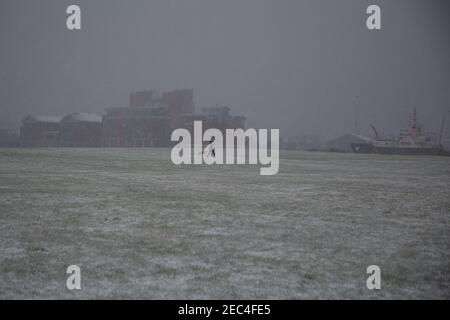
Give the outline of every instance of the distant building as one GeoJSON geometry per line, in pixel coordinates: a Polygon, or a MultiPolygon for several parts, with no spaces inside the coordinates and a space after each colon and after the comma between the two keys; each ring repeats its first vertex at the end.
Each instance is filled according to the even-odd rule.
{"type": "Polygon", "coordinates": [[[166,113],[164,108],[138,107],[123,107],[119,108],[108,108],[105,115],[103,116],[102,137],[101,145],[104,147],[155,147],[168,146],[170,139],[170,118],[166,113]]]}
{"type": "Polygon", "coordinates": [[[0,129],[0,147],[17,147],[20,145],[20,141],[19,136],[16,132],[13,132],[8,130],[0,129]]]}
{"type": "Polygon", "coordinates": [[[149,91],[145,91],[135,92],[130,94],[130,107],[160,107],[161,105],[161,98],[159,94],[156,90],[147,90],[149,91]]]}
{"type": "Polygon", "coordinates": [[[90,113],[75,113],[65,116],[61,121],[61,146],[68,147],[101,147],[102,129],[102,117],[96,114],[90,113]]]}
{"type": "Polygon", "coordinates": [[[195,110],[193,95],[193,89],[179,89],[163,93],[161,102],[167,114],[170,118],[170,126],[172,130],[176,128],[184,127],[185,120],[185,116],[194,114],[195,110]]]}
{"type": "Polygon", "coordinates": [[[29,115],[22,120],[22,125],[20,129],[20,142],[21,146],[26,147],[54,147],[59,146],[60,141],[61,129],[61,125],[60,123],[61,117],[53,116],[33,116],[29,115]]]}
{"type": "Polygon", "coordinates": [[[195,108],[194,104],[193,95],[193,89],[178,89],[167,92],[162,93],[162,102],[163,104],[170,114],[190,114],[194,113],[195,108]]]}
{"type": "Polygon", "coordinates": [[[201,108],[201,114],[204,118],[204,127],[209,128],[216,128],[224,132],[227,129],[231,129],[244,128],[245,117],[239,116],[230,116],[230,108],[227,106],[222,106],[220,107],[207,107],[201,108]]]}
{"type": "Polygon", "coordinates": [[[202,113],[196,114],[189,114],[184,116],[184,123],[181,127],[188,129],[193,134],[194,121],[202,121],[202,127],[204,131],[211,128],[219,129],[224,135],[226,129],[236,129],[240,128],[244,129],[245,117],[239,116],[232,116],[229,114],[230,108],[226,106],[220,107],[209,107],[201,108],[202,113]]]}
{"type": "Polygon", "coordinates": [[[51,116],[28,116],[22,120],[22,126],[20,132],[20,145],[26,147],[100,147],[167,147],[171,145],[171,134],[174,129],[181,128],[192,129],[195,120],[202,120],[204,129],[215,128],[224,131],[228,129],[244,128],[245,117],[230,116],[230,108],[226,106],[218,107],[202,108],[201,114],[195,114],[195,109],[192,89],[179,89],[163,93],[161,97],[156,90],[141,91],[130,94],[130,107],[115,107],[106,109],[106,114],[102,117],[96,114],[88,113],[74,113],[67,115],[63,118],[51,116]]]}
{"type": "Polygon", "coordinates": [[[196,115],[192,89],[178,89],[163,93],[161,97],[155,90],[143,91],[130,94],[130,107],[112,108],[105,109],[107,114],[103,116],[102,139],[101,145],[105,147],[165,147],[171,145],[170,137],[173,130],[179,128],[193,129],[193,121],[202,120],[204,128],[216,128],[222,130],[229,128],[244,128],[245,117],[231,116],[229,113],[230,109],[225,107],[202,108],[202,113],[196,115]]]}
{"type": "Polygon", "coordinates": [[[344,135],[329,141],[326,144],[326,149],[329,151],[348,152],[352,152],[351,144],[356,143],[364,144],[373,142],[373,140],[372,139],[361,135],[351,134],[348,134],[344,135]]]}

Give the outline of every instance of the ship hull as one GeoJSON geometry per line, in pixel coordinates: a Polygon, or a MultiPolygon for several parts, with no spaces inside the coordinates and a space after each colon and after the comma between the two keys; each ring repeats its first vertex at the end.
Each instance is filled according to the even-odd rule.
{"type": "Polygon", "coordinates": [[[446,151],[441,148],[419,148],[421,147],[413,148],[406,148],[392,147],[376,146],[372,144],[358,143],[352,143],[351,147],[354,153],[371,154],[375,153],[378,154],[406,155],[429,155],[450,156],[450,151],[446,151]]]}
{"type": "Polygon", "coordinates": [[[374,145],[373,144],[363,143],[352,143],[351,146],[353,152],[357,153],[361,153],[366,154],[375,153],[374,145]]]}
{"type": "Polygon", "coordinates": [[[421,147],[414,148],[410,148],[388,147],[382,147],[376,146],[374,147],[374,151],[375,153],[384,154],[388,154],[409,155],[442,155],[442,149],[438,148],[419,148],[421,147]]]}

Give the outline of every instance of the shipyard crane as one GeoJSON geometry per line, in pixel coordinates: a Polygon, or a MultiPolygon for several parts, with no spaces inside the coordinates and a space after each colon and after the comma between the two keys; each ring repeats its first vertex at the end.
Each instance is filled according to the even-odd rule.
{"type": "Polygon", "coordinates": [[[374,125],[370,124],[370,126],[374,132],[375,134],[376,139],[378,140],[379,138],[378,133],[374,125]]]}

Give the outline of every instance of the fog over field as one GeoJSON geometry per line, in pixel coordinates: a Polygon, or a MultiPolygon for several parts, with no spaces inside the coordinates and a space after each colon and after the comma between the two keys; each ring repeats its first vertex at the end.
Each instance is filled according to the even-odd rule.
{"type": "Polygon", "coordinates": [[[450,298],[450,199],[449,195],[450,173],[448,158],[320,153],[282,152],[279,175],[260,177],[258,166],[222,166],[190,165],[178,167],[170,163],[170,149],[0,149],[0,298],[150,298],[154,299],[295,298],[450,298]],[[66,267],[72,264],[80,265],[82,272],[82,290],[69,291],[66,287],[66,267]],[[371,291],[366,288],[366,267],[373,264],[380,265],[382,272],[382,289],[371,291]]]}
{"type": "Polygon", "coordinates": [[[28,114],[61,116],[74,112],[93,112],[102,114],[107,107],[127,106],[129,92],[155,88],[162,91],[178,88],[194,88],[196,107],[228,104],[236,114],[247,116],[247,127],[280,128],[282,136],[314,134],[327,139],[353,131],[357,119],[362,134],[372,133],[368,124],[374,124],[382,134],[396,134],[405,125],[412,108],[417,107],[421,121],[429,130],[438,131],[441,120],[450,107],[450,41],[450,4],[448,0],[342,1],[242,0],[79,0],[75,3],[81,7],[81,30],[71,31],[66,30],[66,7],[73,2],[63,1],[2,0],[0,4],[0,66],[0,128],[18,130],[22,118],[28,114]],[[371,31],[366,28],[366,8],[372,4],[381,6],[382,30],[371,31]]]}

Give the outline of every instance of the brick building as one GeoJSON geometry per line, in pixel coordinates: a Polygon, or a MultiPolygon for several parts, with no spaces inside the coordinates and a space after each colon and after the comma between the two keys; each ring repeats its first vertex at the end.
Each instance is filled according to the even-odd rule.
{"type": "Polygon", "coordinates": [[[68,147],[101,147],[102,127],[102,117],[96,114],[90,113],[75,113],[65,116],[61,121],[61,146],[68,147]]]}
{"type": "Polygon", "coordinates": [[[53,116],[35,116],[29,115],[22,120],[22,125],[20,129],[20,142],[21,146],[26,147],[54,147],[59,146],[60,142],[61,130],[61,125],[60,123],[61,117],[53,116]]]}

